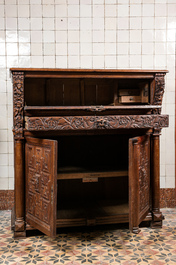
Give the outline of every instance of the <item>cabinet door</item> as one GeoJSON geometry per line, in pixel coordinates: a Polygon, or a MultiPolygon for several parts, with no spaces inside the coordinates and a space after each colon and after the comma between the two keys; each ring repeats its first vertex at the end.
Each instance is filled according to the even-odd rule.
{"type": "Polygon", "coordinates": [[[150,137],[147,135],[138,137],[129,140],[129,226],[130,230],[135,233],[139,233],[139,225],[144,219],[150,210],[150,137]]]}
{"type": "Polygon", "coordinates": [[[57,184],[57,141],[43,139],[33,138],[26,138],[25,150],[26,184],[26,220],[30,225],[46,234],[47,235],[52,237],[56,236],[56,218],[57,184]]]}

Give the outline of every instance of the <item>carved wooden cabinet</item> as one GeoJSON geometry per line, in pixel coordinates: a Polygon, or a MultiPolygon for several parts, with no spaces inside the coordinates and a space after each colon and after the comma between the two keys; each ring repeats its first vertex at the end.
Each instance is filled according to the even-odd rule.
{"type": "Polygon", "coordinates": [[[129,222],[130,231],[138,233],[140,223],[145,220],[151,222],[152,227],[162,227],[162,215],[159,204],[160,175],[159,170],[159,136],[162,128],[168,126],[168,116],[161,114],[161,108],[164,89],[164,78],[167,71],[143,70],[94,70],[52,69],[11,69],[13,81],[14,118],[15,166],[15,205],[12,217],[12,224],[15,237],[22,237],[26,235],[26,231],[35,228],[50,236],[55,236],[57,227],[97,225],[129,222]]]}

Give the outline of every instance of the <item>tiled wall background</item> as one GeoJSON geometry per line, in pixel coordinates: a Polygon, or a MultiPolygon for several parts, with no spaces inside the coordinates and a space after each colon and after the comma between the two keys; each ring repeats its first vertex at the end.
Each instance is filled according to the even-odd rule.
{"type": "Polygon", "coordinates": [[[175,161],[174,150],[174,138],[175,78],[175,40],[176,18],[176,0],[0,0],[0,189],[14,189],[13,151],[12,118],[13,114],[12,105],[12,85],[9,69],[11,67],[91,68],[111,68],[168,69],[169,73],[166,78],[166,91],[164,96],[163,113],[170,114],[170,128],[162,130],[161,143],[161,188],[174,188],[175,184],[174,161],[175,161]]]}

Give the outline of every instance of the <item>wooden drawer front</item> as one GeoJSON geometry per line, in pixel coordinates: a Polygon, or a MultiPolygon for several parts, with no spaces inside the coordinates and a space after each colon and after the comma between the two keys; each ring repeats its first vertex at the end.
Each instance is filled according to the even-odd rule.
{"type": "Polygon", "coordinates": [[[140,103],[141,101],[141,97],[139,96],[122,96],[119,98],[119,102],[122,103],[140,103]]]}
{"type": "Polygon", "coordinates": [[[139,96],[132,95],[130,96],[120,96],[119,99],[119,103],[148,103],[148,95],[146,96],[142,94],[139,96]]]}
{"type": "Polygon", "coordinates": [[[149,102],[148,93],[148,87],[146,86],[141,89],[123,89],[119,90],[119,103],[147,103],[149,102]]]}
{"type": "Polygon", "coordinates": [[[69,116],[57,117],[59,116],[53,117],[26,117],[26,121],[25,128],[30,131],[39,131],[72,130],[86,130],[109,129],[117,129],[144,128],[148,129],[149,128],[157,128],[168,127],[169,120],[168,115],[112,115],[106,116],[69,116]]]}

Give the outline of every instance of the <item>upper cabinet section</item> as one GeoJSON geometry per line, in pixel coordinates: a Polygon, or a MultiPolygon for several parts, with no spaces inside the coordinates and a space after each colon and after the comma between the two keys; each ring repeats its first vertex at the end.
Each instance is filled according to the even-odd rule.
{"type": "Polygon", "coordinates": [[[151,81],[146,79],[138,79],[115,79],[107,78],[109,79],[91,78],[67,78],[37,78],[35,79],[25,78],[24,83],[25,81],[25,106],[43,106],[41,105],[50,106],[95,106],[99,105],[108,106],[116,106],[126,104],[150,104],[150,86],[152,86],[151,81]]]}
{"type": "Polygon", "coordinates": [[[20,80],[20,76],[22,76],[22,87],[24,94],[24,104],[25,110],[34,109],[39,109],[43,106],[49,109],[55,107],[60,109],[64,109],[70,107],[71,109],[76,108],[83,109],[89,106],[97,108],[114,109],[133,109],[138,108],[145,109],[150,109],[154,105],[156,109],[161,107],[164,90],[164,77],[167,71],[163,70],[159,71],[153,70],[99,70],[49,69],[20,69],[15,68],[11,69],[14,86],[20,80]]]}

